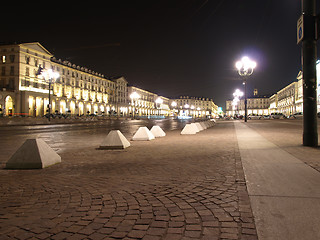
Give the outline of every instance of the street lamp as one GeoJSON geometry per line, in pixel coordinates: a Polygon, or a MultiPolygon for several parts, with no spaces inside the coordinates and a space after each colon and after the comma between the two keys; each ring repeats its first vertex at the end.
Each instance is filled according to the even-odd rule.
{"type": "Polygon", "coordinates": [[[137,99],[141,98],[140,97],[140,95],[136,92],[134,92],[130,94],[130,97],[132,101],[133,111],[133,118],[135,118],[135,109],[136,111],[135,107],[137,99]]]}
{"type": "Polygon", "coordinates": [[[237,88],[233,94],[234,98],[232,104],[236,109],[238,112],[239,115],[238,106],[238,102],[240,102],[241,104],[240,99],[243,95],[243,92],[238,89],[237,88]]]}
{"type": "Polygon", "coordinates": [[[50,122],[51,108],[51,84],[55,82],[58,77],[59,79],[59,73],[54,71],[51,69],[46,70],[40,66],[39,67],[37,74],[38,75],[42,78],[47,82],[48,82],[49,86],[49,96],[48,113],[48,119],[50,122]]]}
{"type": "Polygon", "coordinates": [[[158,115],[160,115],[161,104],[163,103],[163,99],[159,97],[158,97],[155,102],[156,102],[156,106],[158,110],[158,115]]]}
{"type": "Polygon", "coordinates": [[[173,109],[173,118],[175,115],[175,109],[177,106],[177,104],[174,100],[171,104],[171,105],[173,109]]]}
{"type": "Polygon", "coordinates": [[[247,122],[247,77],[253,74],[253,71],[256,66],[256,62],[252,61],[247,57],[243,57],[241,60],[241,61],[236,62],[236,67],[240,76],[243,77],[244,81],[243,83],[245,86],[245,94],[244,92],[245,98],[245,122],[247,122]]]}
{"type": "Polygon", "coordinates": [[[242,93],[239,89],[235,89],[237,90],[233,93],[233,98],[234,96],[232,104],[234,108],[234,111],[235,109],[238,113],[239,115],[239,110],[238,105],[239,101],[241,104],[240,99],[243,95],[243,91],[242,93]]]}

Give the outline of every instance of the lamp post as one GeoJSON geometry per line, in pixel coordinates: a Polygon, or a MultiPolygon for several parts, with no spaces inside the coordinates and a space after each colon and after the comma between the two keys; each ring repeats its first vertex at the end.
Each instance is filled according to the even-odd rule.
{"type": "Polygon", "coordinates": [[[177,105],[177,104],[174,100],[171,104],[171,105],[173,109],[173,117],[175,117],[175,109],[177,105]]]}
{"type": "MultiPolygon", "coordinates": [[[[236,89],[236,90],[233,94],[234,99],[233,100],[232,104],[237,112],[238,112],[238,116],[239,114],[238,102],[240,102],[241,105],[240,99],[243,95],[243,91],[242,93],[239,89],[236,89]]],[[[236,116],[236,113],[235,114],[236,116]]]]}
{"type": "Polygon", "coordinates": [[[243,92],[238,89],[237,88],[233,94],[234,97],[233,102],[233,106],[237,108],[235,109],[238,111],[238,115],[239,113],[238,103],[239,101],[241,105],[240,99],[243,95],[243,92]]]}
{"type": "Polygon", "coordinates": [[[47,82],[48,82],[49,86],[49,95],[48,112],[48,119],[50,122],[51,112],[51,84],[55,82],[56,80],[60,76],[58,72],[56,72],[51,69],[46,70],[39,66],[39,68],[37,74],[38,75],[42,78],[47,82]]]}
{"type": "Polygon", "coordinates": [[[248,76],[252,75],[253,71],[256,66],[256,62],[252,61],[247,57],[243,57],[241,60],[241,61],[236,62],[236,67],[240,76],[243,77],[244,81],[243,83],[245,87],[245,94],[244,92],[245,98],[245,122],[247,122],[247,80],[248,76]]]}
{"type": "MultiPolygon", "coordinates": [[[[317,101],[316,92],[317,90],[316,75],[317,43],[316,40],[317,36],[315,31],[319,29],[319,26],[315,27],[316,25],[316,17],[317,11],[316,4],[317,0],[302,0],[302,16],[303,21],[302,48],[302,58],[303,86],[303,146],[317,147],[318,146],[317,113],[317,101]]],[[[300,36],[300,30],[299,33],[300,36]]]]}
{"type": "Polygon", "coordinates": [[[136,111],[135,107],[137,99],[141,98],[140,97],[140,95],[136,92],[134,92],[130,94],[130,97],[132,101],[133,111],[133,118],[135,118],[135,109],[136,111]]]}
{"type": "Polygon", "coordinates": [[[163,99],[159,97],[158,97],[155,102],[156,102],[156,106],[158,110],[158,115],[160,115],[161,105],[163,103],[163,99]]]}

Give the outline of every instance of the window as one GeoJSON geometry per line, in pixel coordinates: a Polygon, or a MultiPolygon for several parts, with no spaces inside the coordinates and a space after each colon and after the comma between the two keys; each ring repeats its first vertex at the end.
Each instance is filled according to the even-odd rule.
{"type": "Polygon", "coordinates": [[[5,67],[2,67],[1,75],[4,76],[5,76],[5,67]]]}
{"type": "Polygon", "coordinates": [[[15,79],[11,78],[9,80],[9,89],[14,89],[14,80],[15,79]]]}
{"type": "Polygon", "coordinates": [[[26,71],[25,75],[28,76],[30,75],[30,72],[29,67],[26,67],[26,71]]]}
{"type": "Polygon", "coordinates": [[[6,61],[6,56],[3,55],[1,58],[2,63],[5,63],[6,61]]]}
{"type": "Polygon", "coordinates": [[[34,60],[35,64],[35,66],[38,66],[38,59],[35,58],[34,60]]]}
{"type": "Polygon", "coordinates": [[[29,56],[25,56],[26,64],[29,64],[30,62],[30,57],[29,56]]]}
{"type": "Polygon", "coordinates": [[[14,63],[15,57],[15,55],[10,55],[10,62],[13,63],[14,63]]]}
{"type": "Polygon", "coordinates": [[[14,66],[11,66],[10,69],[10,75],[13,76],[14,74],[14,66]]]}

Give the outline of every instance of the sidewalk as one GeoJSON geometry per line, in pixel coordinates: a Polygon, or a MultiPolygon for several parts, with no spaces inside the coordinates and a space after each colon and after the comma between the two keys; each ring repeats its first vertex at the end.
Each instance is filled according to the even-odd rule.
{"type": "Polygon", "coordinates": [[[286,151],[266,139],[243,123],[235,122],[236,130],[241,158],[247,183],[248,191],[257,228],[258,234],[260,240],[269,239],[271,240],[300,239],[320,239],[320,190],[319,186],[320,180],[320,173],[286,151]]]}
{"type": "MultiPolygon", "coordinates": [[[[145,142],[131,142],[131,146],[124,150],[97,150],[90,141],[102,142],[102,135],[91,134],[89,140],[86,136],[76,135],[77,139],[71,147],[59,152],[62,159],[62,163],[46,169],[21,171],[0,169],[0,239],[128,239],[159,240],[231,239],[256,240],[257,236],[245,181],[233,122],[221,122],[211,128],[192,136],[183,136],[176,130],[167,132],[167,137],[145,142]]],[[[51,145],[58,144],[52,141],[51,145]]],[[[50,134],[45,135],[50,139],[50,134]]]]}

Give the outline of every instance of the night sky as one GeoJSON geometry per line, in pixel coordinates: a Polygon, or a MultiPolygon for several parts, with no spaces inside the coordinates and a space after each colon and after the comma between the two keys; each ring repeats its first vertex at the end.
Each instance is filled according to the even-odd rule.
{"type": "MultiPolygon", "coordinates": [[[[235,69],[235,62],[245,55],[257,62],[257,68],[248,83],[249,89],[258,88],[260,94],[272,94],[294,81],[300,69],[300,47],[296,43],[296,23],[301,13],[301,2],[297,0],[151,0],[147,1],[133,0],[127,1],[119,0],[111,1],[79,1],[74,5],[59,1],[41,2],[29,2],[24,6],[2,6],[0,42],[28,42],[35,41],[39,42],[58,58],[83,66],[108,76],[124,76],[130,84],[167,97],[177,97],[181,95],[200,96],[213,98],[216,104],[225,108],[225,100],[232,98],[232,94],[236,88],[242,88],[242,83],[235,69]]],[[[320,7],[320,0],[317,0],[318,10],[320,7]]]]}

